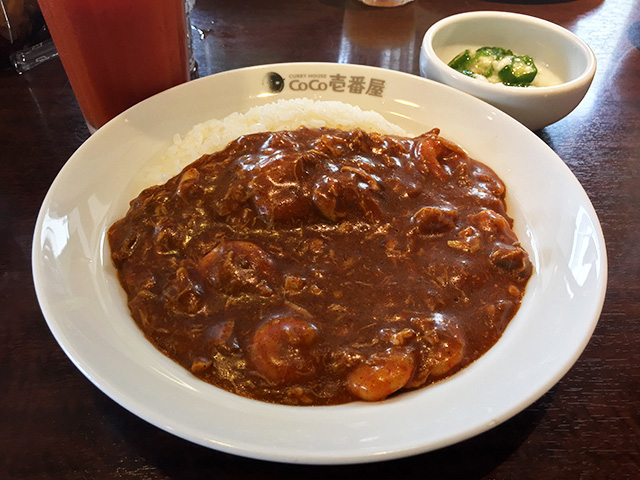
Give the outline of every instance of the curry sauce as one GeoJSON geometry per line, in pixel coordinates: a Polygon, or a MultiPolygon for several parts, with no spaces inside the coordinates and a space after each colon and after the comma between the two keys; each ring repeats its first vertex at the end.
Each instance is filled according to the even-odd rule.
{"type": "Polygon", "coordinates": [[[240,395],[268,402],[295,405],[333,405],[357,400],[378,401],[398,392],[418,388],[450,376],[480,357],[498,340],[519,307],[533,267],[515,234],[505,206],[505,185],[490,168],[468,157],[458,146],[440,137],[437,129],[413,138],[328,129],[303,129],[246,135],[230,143],[224,150],[201,158],[163,185],[148,188],[132,201],[127,214],[107,232],[114,262],[135,323],[155,347],[202,380],[240,395]]]}

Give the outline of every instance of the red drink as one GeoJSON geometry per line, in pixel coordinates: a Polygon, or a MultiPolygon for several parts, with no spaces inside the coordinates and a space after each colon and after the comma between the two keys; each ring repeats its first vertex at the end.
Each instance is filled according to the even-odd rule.
{"type": "Polygon", "coordinates": [[[129,107],[148,97],[189,79],[189,65],[185,7],[184,0],[38,0],[39,4],[80,107],[91,130],[98,128],[129,107]]]}

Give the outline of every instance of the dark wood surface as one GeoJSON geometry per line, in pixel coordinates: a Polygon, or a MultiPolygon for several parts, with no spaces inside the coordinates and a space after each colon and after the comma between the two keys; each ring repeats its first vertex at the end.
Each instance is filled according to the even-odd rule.
{"type": "Polygon", "coordinates": [[[557,152],[579,179],[596,208],[605,234],[609,263],[609,284],[602,315],[589,345],[568,374],[535,404],[490,431],[451,447],[409,458],[373,464],[325,467],[280,464],[242,458],[194,445],[144,422],[108,398],[76,369],[52,337],[38,306],[31,277],[30,250],[37,213],[49,186],[70,155],[89,137],[60,61],[56,59],[20,76],[8,69],[0,71],[0,274],[0,479],[78,478],[189,479],[212,478],[356,478],[640,479],[640,188],[640,3],[636,0],[563,0],[483,1],[420,0],[399,9],[367,9],[350,0],[302,0],[258,1],[198,0],[194,14],[196,56],[201,76],[239,67],[276,62],[319,61],[370,64],[418,74],[418,51],[423,34],[432,23],[448,15],[468,10],[504,10],[534,15],[557,23],[577,33],[592,47],[598,59],[598,70],[592,87],[582,104],[567,118],[536,133],[557,152]]]}

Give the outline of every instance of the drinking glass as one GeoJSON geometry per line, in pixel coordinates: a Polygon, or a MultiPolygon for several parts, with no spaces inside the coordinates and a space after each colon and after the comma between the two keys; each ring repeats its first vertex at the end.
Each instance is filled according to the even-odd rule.
{"type": "Polygon", "coordinates": [[[183,0],[38,0],[41,10],[78,103],[91,133],[128,108],[146,98],[174,86],[188,81],[190,76],[189,53],[190,26],[187,21],[187,10],[190,6],[183,0]]]}

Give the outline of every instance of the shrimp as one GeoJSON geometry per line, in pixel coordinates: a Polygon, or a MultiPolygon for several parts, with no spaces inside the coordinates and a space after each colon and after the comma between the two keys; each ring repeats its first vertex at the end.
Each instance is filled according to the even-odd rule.
{"type": "Polygon", "coordinates": [[[189,192],[195,190],[200,179],[200,172],[195,168],[190,168],[184,172],[181,177],[178,185],[176,189],[176,194],[184,199],[189,193],[189,192]]]}
{"type": "Polygon", "coordinates": [[[406,349],[398,348],[390,348],[380,354],[376,354],[350,372],[347,377],[347,389],[353,396],[366,401],[377,401],[382,400],[405,386],[409,381],[413,373],[415,361],[413,356],[406,349]]]}
{"type": "Polygon", "coordinates": [[[304,184],[300,181],[305,175],[301,165],[300,156],[295,158],[289,157],[274,158],[260,169],[250,185],[254,205],[259,213],[268,221],[278,221],[285,222],[305,217],[310,211],[311,203],[304,189],[304,184]]]}
{"type": "Polygon", "coordinates": [[[350,212],[359,212],[372,221],[381,217],[380,205],[373,195],[379,188],[375,179],[362,170],[352,167],[348,170],[345,166],[341,172],[324,177],[315,185],[312,197],[313,203],[323,216],[334,222],[348,216],[350,212]],[[362,181],[363,177],[367,181],[362,181]]]}
{"type": "Polygon", "coordinates": [[[458,337],[453,337],[440,343],[436,351],[433,356],[433,365],[429,373],[434,376],[438,377],[444,375],[460,363],[462,359],[464,351],[464,344],[458,337]]]}
{"type": "Polygon", "coordinates": [[[444,149],[439,138],[431,133],[418,145],[418,157],[422,162],[418,164],[419,168],[426,174],[431,174],[441,181],[445,181],[448,175],[446,170],[439,162],[438,157],[444,149]]]}
{"type": "Polygon", "coordinates": [[[264,296],[270,296],[273,291],[272,285],[276,278],[276,269],[268,254],[256,244],[248,241],[223,241],[203,257],[198,264],[198,272],[204,277],[227,293],[233,295],[237,295],[243,293],[254,292],[264,296]]]}
{"type": "Polygon", "coordinates": [[[414,225],[417,232],[423,234],[436,234],[445,232],[454,228],[458,213],[456,209],[452,208],[434,207],[427,206],[420,208],[412,217],[410,222],[414,225]]]}
{"type": "Polygon", "coordinates": [[[291,316],[279,316],[268,320],[258,327],[252,338],[252,343],[249,347],[249,357],[256,370],[270,381],[276,384],[290,383],[315,371],[315,367],[310,350],[318,335],[318,329],[309,321],[291,316]]]}

